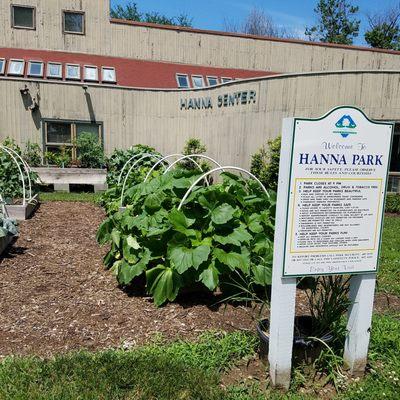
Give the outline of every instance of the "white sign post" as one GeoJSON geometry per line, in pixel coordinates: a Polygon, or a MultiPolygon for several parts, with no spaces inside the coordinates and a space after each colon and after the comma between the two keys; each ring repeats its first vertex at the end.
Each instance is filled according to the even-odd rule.
{"type": "Polygon", "coordinates": [[[284,120],[283,126],[276,219],[270,325],[270,343],[269,356],[271,380],[274,386],[288,388],[290,381],[294,323],[296,285],[297,277],[345,274],[353,275],[350,285],[350,299],[352,303],[349,312],[347,341],[345,347],[345,361],[353,375],[364,371],[367,357],[376,275],[378,264],[393,127],[392,123],[380,123],[371,121],[359,110],[353,107],[338,107],[319,119],[290,118],[284,120]]]}

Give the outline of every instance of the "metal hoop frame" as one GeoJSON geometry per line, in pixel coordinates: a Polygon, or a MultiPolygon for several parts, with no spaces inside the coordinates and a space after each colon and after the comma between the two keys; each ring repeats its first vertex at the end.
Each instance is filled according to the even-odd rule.
{"type": "Polygon", "coordinates": [[[191,158],[202,158],[212,162],[218,167],[222,168],[222,166],[214,159],[206,155],[198,154],[193,154],[189,155],[186,155],[181,157],[175,161],[168,167],[164,173],[164,174],[168,172],[173,166],[182,161],[186,159],[190,159],[193,162],[198,166],[200,166],[191,158]]]}
{"type": "Polygon", "coordinates": [[[225,166],[223,167],[219,167],[209,171],[208,172],[204,174],[194,182],[185,194],[180,203],[178,207],[178,210],[180,210],[192,191],[199,182],[204,179],[209,175],[216,172],[228,170],[233,170],[241,172],[246,174],[256,181],[268,197],[269,199],[270,195],[265,187],[257,177],[250,172],[242,168],[233,166],[225,166]]]}

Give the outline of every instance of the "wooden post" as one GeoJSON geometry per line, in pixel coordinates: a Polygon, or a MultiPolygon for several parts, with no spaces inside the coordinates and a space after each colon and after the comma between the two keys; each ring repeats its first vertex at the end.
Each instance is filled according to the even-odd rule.
{"type": "Polygon", "coordinates": [[[376,274],[363,274],[361,275],[355,275],[351,278],[350,285],[350,291],[349,298],[352,303],[349,309],[347,326],[348,334],[345,345],[344,358],[345,364],[349,369],[351,374],[356,376],[364,374],[367,361],[367,357],[369,344],[371,323],[372,317],[374,297],[376,278],[376,274]]]}
{"type": "MultiPolygon", "coordinates": [[[[273,386],[285,389],[289,388],[291,376],[292,354],[294,326],[296,287],[297,278],[282,278],[284,254],[285,230],[289,181],[289,172],[290,161],[288,156],[281,156],[279,172],[279,183],[278,187],[274,247],[272,286],[270,321],[270,332],[269,353],[268,357],[270,366],[270,377],[273,386]]],[[[282,146],[281,155],[289,155],[290,151],[292,136],[294,119],[285,119],[283,123],[282,146]]]]}

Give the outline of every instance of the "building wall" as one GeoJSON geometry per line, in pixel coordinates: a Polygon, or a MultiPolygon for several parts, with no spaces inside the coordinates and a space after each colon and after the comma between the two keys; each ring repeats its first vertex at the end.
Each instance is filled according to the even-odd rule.
{"type": "Polygon", "coordinates": [[[0,47],[57,50],[159,61],[163,61],[211,66],[282,72],[290,72],[367,69],[400,69],[400,53],[387,51],[374,51],[366,49],[348,48],[341,46],[324,46],[302,42],[269,40],[265,38],[254,38],[237,35],[226,35],[196,30],[159,28],[135,24],[120,23],[116,21],[110,22],[109,13],[109,0],[1,0],[0,5],[0,47]],[[20,29],[11,29],[10,4],[20,4],[37,6],[37,26],[35,31],[20,29]],[[62,34],[62,13],[64,9],[86,11],[86,36],[62,34]]]}
{"type": "Polygon", "coordinates": [[[400,86],[399,73],[377,72],[352,73],[296,74],[229,83],[213,88],[183,91],[175,90],[148,90],[116,88],[89,85],[86,94],[81,84],[35,82],[18,79],[0,78],[0,90],[4,95],[0,96],[0,139],[11,135],[21,144],[31,141],[42,143],[41,119],[54,118],[90,121],[95,116],[96,120],[104,123],[105,148],[108,154],[115,148],[124,148],[137,143],[148,144],[165,154],[174,153],[182,149],[186,140],[191,137],[198,137],[207,145],[209,155],[213,156],[222,163],[248,167],[251,155],[268,139],[280,134],[282,119],[286,117],[318,117],[337,105],[349,104],[360,107],[373,119],[400,120],[400,86]],[[256,103],[218,108],[218,96],[254,90],[257,94],[256,103]],[[181,109],[181,103],[184,99],[210,97],[214,108],[204,109],[181,109]],[[29,88],[30,95],[40,99],[40,109],[33,113],[26,109],[26,102],[20,92],[26,83],[29,88]]]}

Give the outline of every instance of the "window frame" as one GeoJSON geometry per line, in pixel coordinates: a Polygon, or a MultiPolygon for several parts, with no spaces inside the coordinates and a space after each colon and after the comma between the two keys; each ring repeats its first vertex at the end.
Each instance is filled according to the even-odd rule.
{"type": "Polygon", "coordinates": [[[176,73],[176,80],[178,88],[183,89],[190,89],[191,87],[191,83],[188,74],[180,73],[176,73]],[[181,76],[186,78],[187,80],[187,87],[180,86],[179,79],[181,76]]]}
{"type": "Polygon", "coordinates": [[[4,61],[3,62],[2,68],[0,68],[0,75],[5,75],[6,67],[6,59],[4,58],[0,58],[0,61],[4,61]]]}
{"type": "Polygon", "coordinates": [[[205,84],[204,76],[202,75],[191,75],[192,85],[193,89],[201,89],[206,87],[205,84]],[[196,86],[195,83],[194,78],[201,78],[202,82],[202,86],[196,86]]]}
{"type": "Polygon", "coordinates": [[[63,34],[72,34],[79,35],[83,36],[86,35],[86,15],[85,11],[81,11],[71,10],[64,9],[63,11],[62,9],[62,30],[63,34]],[[71,31],[67,31],[65,25],[65,16],[67,13],[72,14],[78,14],[82,15],[82,30],[81,32],[71,31]]]}
{"type": "Polygon", "coordinates": [[[83,68],[83,80],[89,82],[99,82],[99,70],[97,66],[93,65],[84,65],[83,68]],[[86,75],[86,68],[90,68],[95,69],[96,73],[96,75],[95,79],[87,78],[86,75]]]}
{"type": "Polygon", "coordinates": [[[25,67],[26,63],[25,60],[21,59],[10,59],[8,63],[7,75],[14,76],[25,76],[25,67]],[[20,74],[10,72],[10,68],[13,62],[22,62],[23,64],[23,66],[22,73],[20,74]]]}
{"type": "Polygon", "coordinates": [[[53,79],[62,79],[63,75],[63,70],[62,72],[63,67],[62,63],[50,61],[47,62],[46,71],[46,78],[53,79]],[[50,72],[50,66],[53,65],[58,65],[60,68],[60,73],[58,76],[52,75],[48,72],[50,72]]]}
{"type": "Polygon", "coordinates": [[[116,71],[115,67],[111,67],[103,66],[101,68],[101,82],[106,83],[115,83],[117,82],[117,78],[116,71]],[[114,75],[115,79],[113,80],[105,80],[104,77],[104,70],[112,70],[114,71],[114,75]]]}
{"type": "Polygon", "coordinates": [[[208,86],[211,87],[218,86],[216,85],[220,84],[219,78],[215,76],[206,76],[208,86]],[[217,83],[215,85],[211,85],[209,80],[211,79],[215,79],[217,83]]]}
{"type": "Polygon", "coordinates": [[[230,82],[234,80],[232,77],[221,77],[221,81],[222,83],[226,83],[230,82]]]}
{"type": "Polygon", "coordinates": [[[36,30],[36,12],[37,10],[35,6],[27,5],[15,4],[11,4],[11,28],[14,29],[36,30]],[[33,25],[34,26],[30,27],[15,25],[14,10],[16,7],[23,8],[31,9],[33,14],[32,23],[33,21],[33,25]]]}
{"type": "Polygon", "coordinates": [[[34,77],[43,78],[44,74],[45,64],[43,61],[32,60],[28,60],[28,65],[27,76],[32,77],[34,77]],[[41,64],[41,74],[34,74],[30,73],[30,68],[32,63],[39,64],[41,64]]]}
{"type": "Polygon", "coordinates": [[[82,79],[81,66],[80,64],[66,63],[65,66],[65,79],[68,80],[77,81],[81,81],[82,79]],[[79,69],[79,76],[77,77],[72,77],[68,76],[68,68],[69,66],[76,67],[80,68],[79,69]]]}
{"type": "Polygon", "coordinates": [[[62,119],[46,118],[42,118],[42,132],[43,156],[47,150],[48,152],[48,147],[56,147],[61,148],[63,145],[67,148],[71,148],[71,158],[72,162],[76,162],[77,158],[77,153],[76,146],[74,143],[77,137],[76,133],[77,129],[77,125],[81,124],[94,125],[98,126],[99,135],[99,139],[104,151],[104,126],[103,121],[74,120],[62,119]],[[49,142],[47,141],[48,131],[48,123],[68,124],[70,125],[71,139],[71,143],[61,143],[49,142]]]}

